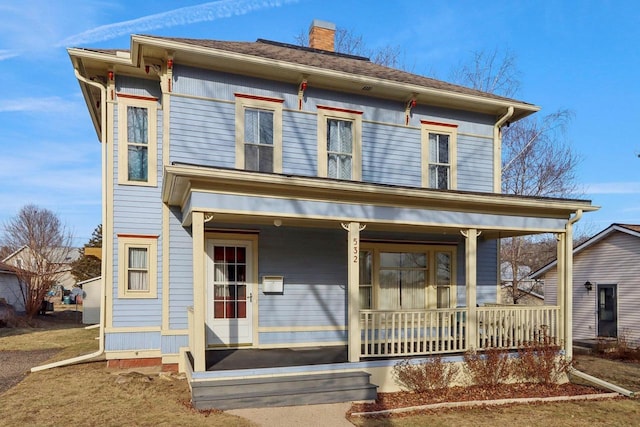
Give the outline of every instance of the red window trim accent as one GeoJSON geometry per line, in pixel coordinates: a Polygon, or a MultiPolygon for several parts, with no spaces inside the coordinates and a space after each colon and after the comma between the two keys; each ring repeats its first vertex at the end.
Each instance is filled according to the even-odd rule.
{"type": "Polygon", "coordinates": [[[321,105],[316,105],[317,109],[329,110],[330,111],[342,112],[346,113],[362,115],[364,113],[361,111],[353,110],[340,108],[336,107],[325,106],[321,105]]]}
{"type": "Polygon", "coordinates": [[[421,120],[421,123],[427,125],[431,125],[447,127],[458,128],[458,124],[455,124],[438,122],[423,120],[421,120]]]}
{"type": "Polygon", "coordinates": [[[117,97],[120,98],[120,97],[125,98],[141,100],[152,101],[158,102],[158,98],[154,97],[149,97],[145,96],[128,94],[124,93],[116,93],[117,97]]]}
{"type": "Polygon", "coordinates": [[[235,96],[241,98],[257,100],[270,102],[279,103],[284,103],[284,99],[281,99],[268,97],[253,95],[237,93],[234,93],[235,96]]]}
{"type": "Polygon", "coordinates": [[[131,234],[117,234],[117,237],[120,238],[137,238],[154,239],[158,239],[159,237],[159,235],[151,235],[131,234]]]}

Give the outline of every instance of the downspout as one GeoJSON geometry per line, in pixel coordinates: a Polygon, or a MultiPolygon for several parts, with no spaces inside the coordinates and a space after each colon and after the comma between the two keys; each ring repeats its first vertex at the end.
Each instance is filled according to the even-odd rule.
{"type": "MultiPolygon", "coordinates": [[[[573,299],[573,258],[570,262],[566,262],[565,270],[565,322],[566,358],[569,360],[573,359],[572,327],[573,299]]],[[[628,397],[634,397],[634,392],[590,375],[571,367],[568,373],[575,376],[586,380],[606,389],[616,392],[628,397]]],[[[565,256],[572,258],[573,252],[573,225],[582,218],[583,212],[580,208],[576,213],[574,217],[569,219],[566,227],[567,231],[565,249],[565,256]]]]}
{"type": "Polygon", "coordinates": [[[509,106],[506,113],[498,119],[494,125],[493,132],[494,160],[494,193],[501,193],[501,157],[502,159],[501,151],[501,128],[514,114],[514,106],[509,106]]]}
{"type": "MultiPolygon", "coordinates": [[[[104,353],[104,331],[106,311],[106,306],[105,302],[106,294],[106,268],[105,255],[107,248],[104,244],[102,250],[101,277],[102,283],[100,301],[99,348],[96,352],[39,366],[33,367],[30,372],[35,372],[57,367],[64,366],[92,359],[101,355],[104,353]]],[[[106,141],[107,113],[106,109],[107,91],[106,87],[81,75],[77,68],[74,67],[74,72],[77,79],[88,85],[96,87],[100,90],[101,98],[100,104],[101,108],[101,133],[100,138],[102,146],[102,160],[103,164],[102,171],[102,180],[103,184],[102,197],[102,212],[103,224],[106,217],[106,208],[107,204],[105,187],[107,177],[106,158],[107,152],[106,141]]],[[[85,329],[93,328],[96,326],[90,326],[85,329]]]]}

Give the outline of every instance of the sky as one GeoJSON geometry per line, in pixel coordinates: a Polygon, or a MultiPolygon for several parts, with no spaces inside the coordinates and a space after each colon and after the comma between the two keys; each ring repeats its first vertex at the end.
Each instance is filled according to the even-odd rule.
{"type": "Polygon", "coordinates": [[[613,223],[640,224],[640,140],[636,135],[640,119],[640,2],[630,0],[608,1],[488,1],[479,6],[477,1],[395,0],[226,0],[211,2],[196,1],[78,0],[1,0],[0,5],[0,221],[0,228],[25,205],[32,204],[54,211],[73,234],[75,244],[81,246],[88,241],[94,228],[101,222],[100,146],[66,51],[67,47],[130,48],[130,34],[140,34],[253,42],[260,38],[295,44],[297,35],[307,32],[312,19],[326,20],[361,36],[372,50],[389,45],[401,48],[401,61],[414,73],[447,80],[456,66],[470,59],[474,51],[510,50],[515,53],[522,86],[516,98],[541,106],[540,116],[568,108],[574,115],[566,136],[581,159],[575,175],[582,191],[578,198],[591,200],[602,209],[582,217],[580,231],[592,235],[613,223]]]}

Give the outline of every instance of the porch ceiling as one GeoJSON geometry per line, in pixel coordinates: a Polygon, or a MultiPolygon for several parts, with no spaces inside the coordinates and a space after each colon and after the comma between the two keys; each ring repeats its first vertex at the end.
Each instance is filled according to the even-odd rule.
{"type": "MultiPolygon", "coordinates": [[[[342,204],[352,206],[373,206],[384,209],[426,210],[430,212],[445,211],[454,214],[466,214],[471,217],[481,215],[529,218],[533,220],[565,220],[578,211],[596,211],[598,207],[585,200],[519,197],[501,194],[434,190],[430,189],[384,185],[322,178],[260,173],[242,170],[215,168],[194,165],[177,164],[165,167],[162,194],[163,203],[182,208],[184,225],[189,226],[191,211],[200,210],[215,214],[215,222],[263,224],[273,224],[274,220],[281,220],[284,225],[293,226],[335,227],[351,218],[331,217],[322,218],[302,215],[293,215],[273,209],[258,213],[234,212],[223,209],[218,210],[213,206],[199,206],[191,200],[193,194],[211,193],[231,197],[238,195],[304,203],[342,204]]],[[[473,228],[474,224],[453,221],[449,224],[416,224],[396,218],[385,218],[384,220],[366,221],[368,230],[450,233],[456,233],[463,228],[473,228]]],[[[532,226],[522,227],[493,227],[480,225],[485,237],[495,238],[555,231],[549,228],[532,226]]]]}

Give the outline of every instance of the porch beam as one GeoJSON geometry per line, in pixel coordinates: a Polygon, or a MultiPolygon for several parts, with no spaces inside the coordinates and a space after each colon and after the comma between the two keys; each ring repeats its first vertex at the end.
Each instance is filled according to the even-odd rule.
{"type": "MultiPolygon", "coordinates": [[[[564,249],[565,255],[565,270],[564,279],[565,283],[564,314],[565,315],[564,322],[565,352],[566,357],[568,360],[572,360],[573,346],[572,322],[573,304],[573,222],[571,220],[567,222],[566,228],[564,249]]],[[[575,220],[579,219],[578,214],[575,220]]]]}
{"type": "Polygon", "coordinates": [[[356,362],[360,361],[361,345],[360,317],[359,312],[360,307],[359,300],[359,272],[360,232],[363,227],[357,221],[342,225],[344,229],[348,231],[348,250],[347,254],[348,276],[348,358],[349,362],[356,362]]]}
{"type": "Polygon", "coordinates": [[[466,347],[469,349],[478,347],[477,328],[477,312],[476,308],[477,302],[477,239],[480,233],[477,229],[469,229],[461,232],[466,239],[465,246],[465,279],[466,301],[468,314],[466,324],[466,347]]]}
{"type": "Polygon", "coordinates": [[[193,272],[193,305],[194,309],[193,340],[193,345],[191,349],[192,355],[194,362],[194,372],[206,372],[206,367],[205,323],[205,306],[207,298],[205,292],[205,273],[203,252],[205,247],[204,236],[204,212],[192,212],[193,272]]]}

